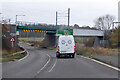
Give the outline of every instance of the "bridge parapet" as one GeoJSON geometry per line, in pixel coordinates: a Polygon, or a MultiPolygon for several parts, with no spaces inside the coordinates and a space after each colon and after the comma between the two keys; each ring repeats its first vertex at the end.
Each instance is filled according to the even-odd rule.
{"type": "Polygon", "coordinates": [[[48,32],[46,33],[56,33],[57,29],[57,28],[44,27],[38,26],[17,26],[17,31],[27,31],[36,30],[34,31],[43,30],[48,32]]]}
{"type": "Polygon", "coordinates": [[[88,37],[88,36],[91,37],[96,37],[94,36],[99,37],[105,36],[104,35],[104,31],[100,30],[96,30],[88,29],[73,29],[73,35],[76,36],[81,36],[85,37],[83,36],[88,37]]]}

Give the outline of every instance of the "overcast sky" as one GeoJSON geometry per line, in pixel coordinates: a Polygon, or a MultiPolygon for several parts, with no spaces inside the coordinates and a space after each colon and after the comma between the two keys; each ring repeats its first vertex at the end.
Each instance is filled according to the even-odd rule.
{"type": "MultiPolygon", "coordinates": [[[[70,8],[70,25],[78,24],[80,26],[86,25],[90,26],[94,26],[94,21],[97,17],[102,16],[108,14],[109,14],[116,17],[116,22],[118,18],[118,1],[120,0],[1,0],[0,5],[0,9],[1,17],[3,17],[3,19],[11,19],[11,22],[15,22],[15,15],[27,15],[25,16],[20,16],[18,17],[18,21],[21,21],[36,22],[50,24],[55,24],[55,13],[57,10],[59,14],[60,12],[59,16],[67,16],[67,9],[70,8]]],[[[58,20],[58,24],[63,24],[67,25],[67,17],[59,17],[58,20]]]]}

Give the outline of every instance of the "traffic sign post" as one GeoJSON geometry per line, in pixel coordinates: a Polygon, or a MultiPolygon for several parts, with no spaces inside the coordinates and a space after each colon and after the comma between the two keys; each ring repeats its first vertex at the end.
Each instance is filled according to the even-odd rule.
{"type": "Polygon", "coordinates": [[[12,48],[13,46],[13,40],[12,42],[12,48]]]}
{"type": "Polygon", "coordinates": [[[12,37],[10,41],[12,42],[12,47],[14,47],[13,41],[14,43],[15,41],[16,40],[12,37]]]}

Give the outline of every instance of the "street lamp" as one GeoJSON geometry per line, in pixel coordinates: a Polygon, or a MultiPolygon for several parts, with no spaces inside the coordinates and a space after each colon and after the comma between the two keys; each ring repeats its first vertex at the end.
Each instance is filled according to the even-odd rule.
{"type": "Polygon", "coordinates": [[[16,19],[15,23],[17,24],[17,17],[20,16],[26,16],[24,15],[16,15],[16,19]]]}
{"type": "MultiPolygon", "coordinates": [[[[17,20],[18,16],[26,16],[24,15],[16,15],[16,21],[15,22],[17,26],[17,20]]],[[[20,35],[21,37],[21,34],[20,35]]]]}

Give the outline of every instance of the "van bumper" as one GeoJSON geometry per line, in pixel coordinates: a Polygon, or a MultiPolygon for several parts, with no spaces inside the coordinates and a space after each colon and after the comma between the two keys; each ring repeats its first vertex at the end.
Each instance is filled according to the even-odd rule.
{"type": "Polygon", "coordinates": [[[74,53],[62,53],[56,52],[56,55],[61,57],[64,56],[62,57],[67,57],[74,56],[75,55],[75,51],[74,53]]]}

